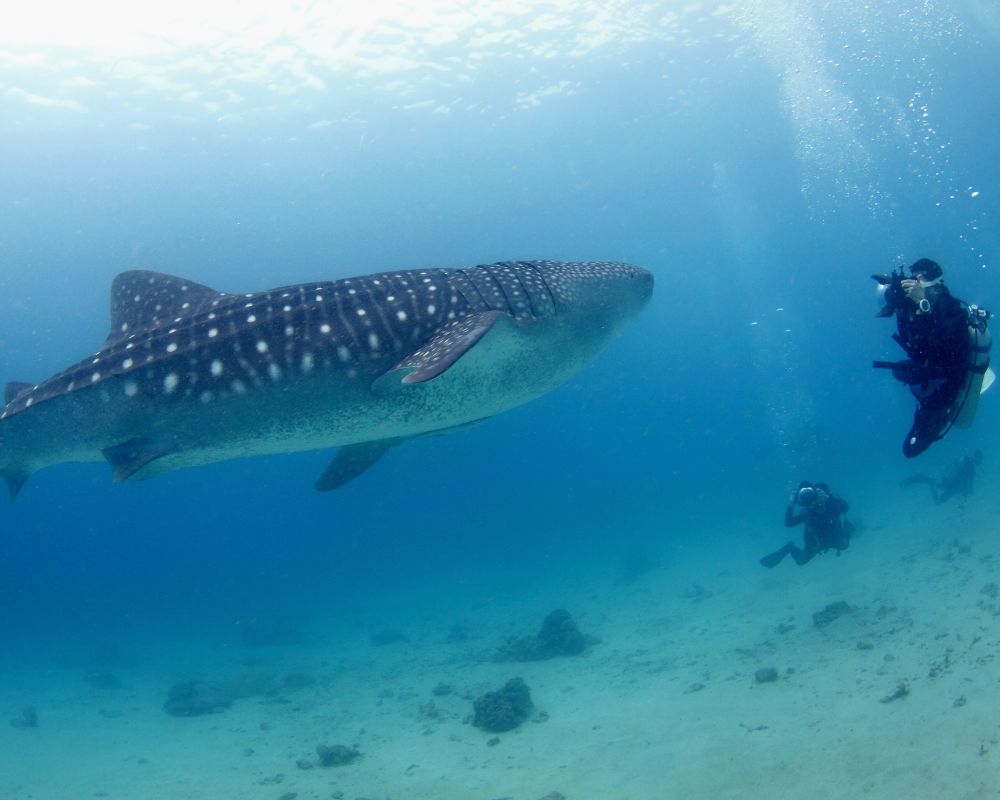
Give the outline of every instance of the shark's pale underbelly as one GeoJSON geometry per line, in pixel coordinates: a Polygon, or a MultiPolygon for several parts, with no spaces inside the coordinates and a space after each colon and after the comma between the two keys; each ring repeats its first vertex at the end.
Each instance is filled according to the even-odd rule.
{"type": "Polygon", "coordinates": [[[451,428],[492,416],[527,402],[553,389],[591,360],[599,347],[581,347],[580,340],[568,351],[567,332],[557,325],[525,334],[512,327],[494,331],[468,355],[440,377],[422,384],[371,387],[370,376],[317,381],[314,385],[273,389],[243,405],[238,397],[222,402],[216,410],[204,409],[204,417],[185,434],[188,439],[180,451],[152,463],[135,477],[141,478],[179,468],[244,456],[293,452],[411,436],[451,428]],[[214,428],[203,437],[200,432],[207,426],[214,428]]]}
{"type": "Polygon", "coordinates": [[[172,402],[129,405],[116,396],[114,384],[61,398],[8,422],[27,423],[29,415],[46,415],[49,420],[32,428],[47,431],[46,441],[24,441],[24,451],[33,454],[32,469],[59,462],[102,460],[104,450],[135,438],[150,439],[171,452],[138,471],[134,477],[143,478],[180,468],[245,456],[293,452],[410,436],[455,427],[500,413],[529,401],[556,387],[592,359],[602,343],[556,323],[523,330],[513,325],[498,326],[452,368],[432,381],[402,386],[397,379],[372,386],[382,367],[349,377],[339,365],[318,365],[310,374],[265,381],[242,394],[205,394],[195,391],[172,402]]]}

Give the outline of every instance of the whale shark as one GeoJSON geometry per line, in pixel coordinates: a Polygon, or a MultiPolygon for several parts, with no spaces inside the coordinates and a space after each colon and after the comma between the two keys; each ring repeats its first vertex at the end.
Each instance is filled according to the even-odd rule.
{"type": "Polygon", "coordinates": [[[461,269],[439,268],[406,270],[236,294],[221,292],[182,277],[146,270],[127,271],[114,278],[111,291],[111,331],[97,352],[40,383],[7,383],[0,413],[0,472],[13,498],[34,471],[63,462],[107,461],[114,481],[149,478],[172,470],[241,457],[337,447],[337,453],[315,485],[319,490],[333,490],[363,473],[393,447],[412,438],[461,429],[546,394],[587,365],[644,308],[654,288],[651,272],[630,264],[604,262],[507,261],[461,269]]]}

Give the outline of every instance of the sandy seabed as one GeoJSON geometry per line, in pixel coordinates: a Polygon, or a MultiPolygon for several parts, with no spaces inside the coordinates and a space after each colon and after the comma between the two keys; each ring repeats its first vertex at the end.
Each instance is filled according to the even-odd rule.
{"type": "Polygon", "coordinates": [[[1000,542],[992,501],[914,506],[901,520],[870,519],[843,557],[826,554],[801,569],[788,560],[771,571],[756,566],[756,559],[783,542],[788,532],[778,526],[747,531],[740,551],[717,543],[734,540],[729,529],[696,550],[662,550],[660,564],[629,581],[590,565],[501,593],[437,597],[436,605],[385,607],[374,616],[406,621],[407,641],[375,647],[369,637],[376,627],[309,636],[305,643],[251,649],[209,638],[182,650],[158,640],[121,644],[133,656],[115,670],[121,688],[96,689],[82,679],[87,668],[72,654],[8,648],[0,660],[0,798],[11,800],[246,798],[250,800],[543,800],[638,800],[718,798],[999,798],[1000,789],[1000,542]],[[547,611],[568,608],[583,631],[601,639],[583,655],[522,664],[494,663],[490,656],[507,635],[535,632],[547,611]],[[470,725],[473,698],[519,675],[530,686],[536,713],[515,731],[493,735],[470,725]],[[167,715],[162,708],[169,686],[194,678],[242,686],[244,696],[222,713],[186,718],[167,715]],[[317,744],[356,746],[362,757],[348,766],[303,768],[298,763],[315,764],[317,744]],[[812,614],[842,600],[851,610],[824,627],[815,626],[812,614]],[[38,727],[26,728],[6,724],[30,703],[38,709],[38,727]],[[307,674],[316,683],[288,690],[268,691],[289,674],[307,674]],[[466,624],[471,637],[457,642],[447,634],[457,621],[466,624]],[[760,683],[757,670],[775,669],[778,679],[760,683]],[[442,681],[453,688],[446,696],[431,692],[442,681]]]}

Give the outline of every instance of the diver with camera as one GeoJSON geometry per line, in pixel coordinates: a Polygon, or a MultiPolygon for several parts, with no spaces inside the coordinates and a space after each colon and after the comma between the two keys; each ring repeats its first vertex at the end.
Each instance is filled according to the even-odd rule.
{"type": "Polygon", "coordinates": [[[892,337],[903,349],[908,358],[899,362],[874,361],[873,367],[891,370],[893,377],[908,386],[916,401],[914,421],[904,440],[903,453],[908,459],[917,456],[946,434],[952,426],[967,427],[971,425],[980,392],[985,390],[989,363],[990,335],[988,328],[989,313],[975,306],[970,306],[954,297],[942,281],[943,271],[939,264],[929,259],[920,259],[909,267],[911,277],[907,278],[902,267],[887,275],[873,275],[881,289],[884,306],[877,316],[896,318],[897,330],[892,337]]]}
{"type": "Polygon", "coordinates": [[[803,547],[799,548],[793,541],[789,541],[779,549],[760,559],[761,566],[772,568],[776,566],[790,554],[796,564],[801,566],[809,562],[813,557],[830,549],[836,549],[838,557],[841,551],[848,548],[854,525],[842,517],[849,509],[848,503],[840,496],[832,493],[826,483],[811,483],[803,480],[790,497],[785,513],[785,527],[792,527],[805,523],[803,547]]]}

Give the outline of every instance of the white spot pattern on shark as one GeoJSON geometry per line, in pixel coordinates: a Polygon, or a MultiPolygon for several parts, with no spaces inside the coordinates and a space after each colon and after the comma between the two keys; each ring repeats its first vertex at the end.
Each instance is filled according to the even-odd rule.
{"type": "MultiPolygon", "coordinates": [[[[406,436],[426,425],[459,423],[477,401],[457,398],[452,412],[449,401],[434,395],[439,410],[416,401],[411,411],[395,410],[410,394],[388,401],[373,391],[387,378],[402,386],[426,384],[451,368],[502,319],[514,324],[508,338],[549,331],[538,343],[547,348],[543,360],[520,369],[513,362],[485,384],[469,387],[492,409],[485,416],[546,391],[594,354],[647,300],[653,284],[648,272],[629,265],[600,262],[563,263],[524,260],[457,269],[401,271],[232,295],[175,276],[145,271],[126,272],[114,279],[110,334],[96,354],[36,385],[10,384],[0,414],[0,470],[10,487],[19,487],[34,468],[59,461],[58,453],[38,455],[12,433],[21,413],[39,414],[56,398],[81,397],[96,387],[112,410],[102,413],[115,420],[115,405],[129,402],[129,420],[170,419],[182,429],[205,424],[201,439],[182,430],[134,430],[134,442],[111,441],[99,444],[121,477],[154,464],[204,463],[217,458],[211,453],[255,452],[255,438],[209,447],[203,456],[188,455],[213,437],[212,422],[200,420],[220,403],[257,403],[277,391],[294,403],[313,381],[328,387],[315,394],[321,413],[323,398],[329,398],[332,424],[350,430],[367,425],[406,436]],[[336,412],[338,379],[360,406],[342,421],[336,412]],[[385,423],[369,423],[363,415],[366,402],[374,414],[390,414],[385,423]],[[506,401],[504,381],[524,385],[506,401]],[[185,412],[188,402],[205,410],[185,412]]],[[[282,421],[253,412],[233,417],[260,426],[275,441],[287,436],[290,449],[306,449],[297,442],[308,440],[315,446],[337,446],[345,434],[321,434],[325,423],[315,423],[317,433],[302,434],[302,420],[282,421]]],[[[530,356],[534,338],[510,346],[530,356]]],[[[109,437],[116,436],[123,423],[107,423],[109,437]]],[[[90,438],[102,436],[97,425],[90,438]]]]}

